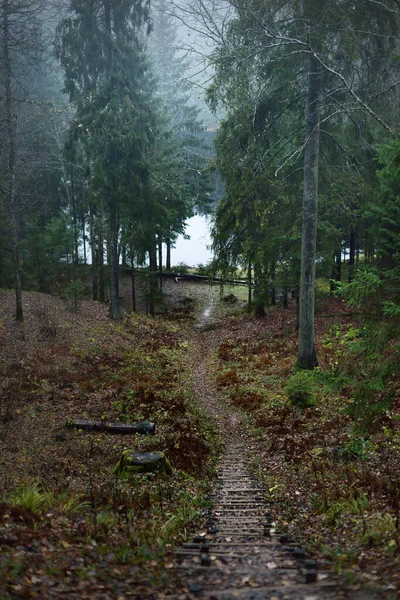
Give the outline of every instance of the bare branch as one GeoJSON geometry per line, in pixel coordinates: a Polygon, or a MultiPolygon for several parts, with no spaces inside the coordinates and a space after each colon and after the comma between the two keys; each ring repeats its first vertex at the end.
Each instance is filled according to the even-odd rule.
{"type": "Polygon", "coordinates": [[[314,52],[314,56],[321,66],[323,66],[326,71],[337,77],[341,80],[349,94],[353,97],[355,101],[387,131],[392,135],[395,134],[393,130],[369,105],[364,102],[349,84],[344,76],[333,68],[326,64],[318,54],[319,53],[314,52]]]}
{"type": "MultiPolygon", "coordinates": [[[[399,12],[396,10],[390,9],[387,5],[382,2],[378,0],[368,0],[369,3],[378,5],[385,9],[386,11],[390,13],[394,13],[395,15],[400,16],[400,12],[399,12]]],[[[399,0],[394,0],[398,7],[400,10],[400,4],[399,0]]]]}

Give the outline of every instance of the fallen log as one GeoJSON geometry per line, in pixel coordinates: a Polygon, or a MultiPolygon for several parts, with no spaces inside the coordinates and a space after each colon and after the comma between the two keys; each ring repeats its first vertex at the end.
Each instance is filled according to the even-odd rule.
{"type": "Polygon", "coordinates": [[[163,452],[148,452],[144,453],[134,452],[131,450],[126,450],[122,452],[121,457],[113,471],[114,474],[120,477],[129,477],[129,475],[143,473],[156,472],[161,474],[168,475],[172,473],[172,469],[168,460],[163,452]]]}
{"type": "Polygon", "coordinates": [[[66,423],[66,427],[86,431],[104,432],[112,434],[129,435],[135,434],[148,435],[155,435],[156,427],[154,423],[146,422],[141,422],[133,424],[129,424],[106,422],[91,420],[74,419],[68,418],[66,423]]]}

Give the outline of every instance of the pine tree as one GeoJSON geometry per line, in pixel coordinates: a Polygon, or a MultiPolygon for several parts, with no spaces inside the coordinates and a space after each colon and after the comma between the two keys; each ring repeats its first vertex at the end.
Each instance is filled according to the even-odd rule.
{"type": "Polygon", "coordinates": [[[110,234],[110,316],[115,319],[121,318],[119,296],[119,266],[118,241],[120,228],[121,206],[132,201],[131,187],[139,180],[147,177],[144,157],[146,145],[152,137],[151,123],[152,119],[143,91],[147,72],[141,41],[142,26],[150,20],[148,1],[72,0],[70,5],[71,15],[59,24],[58,55],[66,74],[66,89],[71,100],[77,102],[76,120],[73,127],[75,137],[84,140],[88,159],[88,182],[107,208],[108,223],[110,234]]]}
{"type": "Polygon", "coordinates": [[[325,135],[325,123],[339,113],[352,114],[358,111],[364,118],[373,119],[389,132],[392,126],[384,120],[388,95],[380,92],[387,87],[390,91],[394,76],[389,75],[387,65],[393,49],[400,16],[396,8],[377,2],[366,12],[363,2],[350,4],[320,0],[307,0],[307,2],[261,3],[251,0],[241,0],[233,4],[237,13],[224,30],[223,42],[213,53],[212,58],[216,68],[216,76],[210,90],[210,98],[216,105],[221,97],[229,110],[240,106],[243,85],[260,93],[252,107],[253,120],[264,120],[264,130],[270,134],[269,145],[263,155],[262,169],[274,164],[276,172],[290,177],[289,167],[293,172],[299,160],[303,160],[303,242],[301,280],[301,306],[298,366],[312,369],[317,363],[314,347],[314,299],[319,161],[321,153],[320,134],[325,135]],[[274,128],[278,136],[270,136],[274,128]]]}
{"type": "MultiPolygon", "coordinates": [[[[150,46],[155,60],[155,70],[159,83],[159,91],[168,123],[166,137],[171,151],[164,153],[168,157],[166,167],[168,174],[165,191],[169,206],[172,210],[170,227],[164,230],[162,236],[170,250],[171,243],[184,229],[184,221],[195,212],[206,213],[210,210],[212,187],[207,169],[209,160],[203,139],[204,127],[200,119],[199,110],[193,100],[193,90],[185,75],[189,67],[179,54],[177,47],[177,26],[167,9],[167,1],[157,0],[153,5],[153,33],[150,39],[150,46]]],[[[167,258],[167,264],[171,261],[167,258]]]]}
{"type": "Polygon", "coordinates": [[[17,185],[18,133],[18,118],[21,104],[26,100],[22,84],[28,65],[40,63],[43,47],[43,39],[40,18],[43,14],[43,2],[28,0],[2,0],[0,4],[0,53],[2,101],[1,109],[3,114],[3,137],[4,143],[2,147],[3,181],[0,191],[4,199],[5,212],[10,232],[12,253],[14,269],[14,281],[16,297],[16,321],[23,321],[21,269],[20,265],[19,220],[19,194],[17,185]]]}

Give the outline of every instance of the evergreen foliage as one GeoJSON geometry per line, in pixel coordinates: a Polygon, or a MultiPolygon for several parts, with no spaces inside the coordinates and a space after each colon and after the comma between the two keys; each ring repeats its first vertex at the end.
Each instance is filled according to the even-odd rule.
{"type": "MultiPolygon", "coordinates": [[[[215,109],[220,105],[225,107],[227,114],[222,124],[217,145],[217,165],[230,162],[232,169],[222,170],[227,189],[225,209],[233,213],[215,218],[214,245],[221,268],[233,267],[246,236],[257,248],[253,263],[265,264],[266,246],[273,273],[279,273],[289,259],[278,251],[282,234],[280,225],[291,212],[289,238],[294,239],[299,229],[298,189],[302,185],[303,197],[302,252],[300,278],[300,342],[298,366],[311,369],[317,364],[313,342],[314,272],[317,259],[331,267],[333,279],[340,278],[343,249],[349,248],[349,280],[353,279],[356,260],[363,250],[372,259],[375,251],[371,225],[372,213],[367,211],[372,190],[378,186],[374,175],[372,144],[382,138],[382,131],[393,132],[393,86],[398,71],[394,51],[399,29],[397,9],[376,3],[365,12],[363,3],[291,2],[262,4],[248,0],[231,3],[234,13],[211,57],[216,73],[208,92],[210,105],[215,109]],[[282,184],[264,185],[259,201],[269,213],[268,242],[260,243],[266,237],[245,226],[240,229],[236,215],[247,213],[249,198],[257,188],[257,179],[273,180],[274,174],[282,184]],[[270,201],[271,187],[278,191],[279,202],[270,201]],[[317,198],[321,201],[320,220],[317,224],[317,198]],[[286,212],[281,198],[286,198],[290,209],[286,212]],[[241,177],[248,164],[248,178],[241,177]],[[315,244],[317,225],[320,238],[315,244]],[[239,242],[238,228],[242,238],[239,242]]],[[[259,231],[261,221],[258,210],[250,208],[259,231]]],[[[264,266],[261,271],[264,282],[270,277],[270,270],[264,266]]],[[[383,205],[383,219],[394,218],[383,205]]]]}

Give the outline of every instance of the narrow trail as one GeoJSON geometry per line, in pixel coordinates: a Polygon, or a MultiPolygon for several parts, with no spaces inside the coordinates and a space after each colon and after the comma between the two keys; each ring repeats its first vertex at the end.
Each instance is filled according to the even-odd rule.
{"type": "Polygon", "coordinates": [[[215,307],[216,301],[214,294],[210,293],[209,296],[209,301],[200,318],[197,324],[193,325],[197,329],[202,329],[209,324],[213,323],[213,312],[215,307]]]}
{"type": "Polygon", "coordinates": [[[186,543],[176,552],[176,570],[186,592],[166,597],[170,599],[191,600],[198,598],[208,599],[289,600],[336,600],[346,598],[357,600],[376,600],[382,598],[382,594],[345,588],[332,573],[320,571],[316,561],[307,557],[303,549],[298,547],[295,542],[280,532],[277,523],[273,522],[263,488],[250,471],[251,455],[247,447],[240,413],[222,399],[213,377],[210,361],[215,348],[225,337],[223,330],[205,332],[204,327],[213,321],[213,306],[211,301],[210,306],[204,311],[196,328],[204,328],[197,336],[197,355],[202,358],[194,365],[195,388],[198,399],[219,429],[224,441],[224,447],[210,499],[211,504],[207,517],[206,530],[195,535],[192,542],[186,543]]]}

